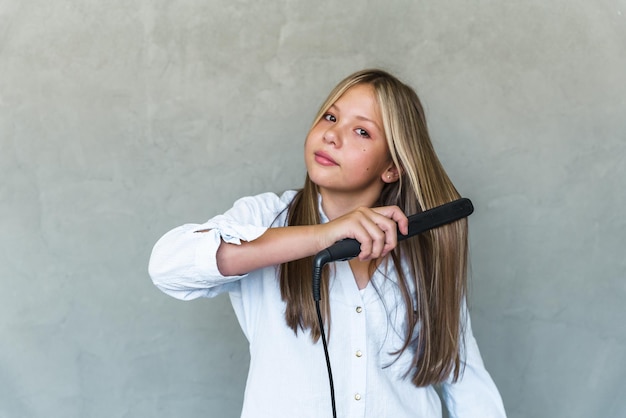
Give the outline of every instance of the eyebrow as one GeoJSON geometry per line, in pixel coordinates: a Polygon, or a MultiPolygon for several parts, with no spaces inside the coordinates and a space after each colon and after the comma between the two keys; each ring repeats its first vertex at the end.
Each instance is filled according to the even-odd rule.
{"type": "MultiPolygon", "coordinates": [[[[357,119],[372,123],[381,133],[382,131],[380,127],[377,122],[368,118],[364,116],[359,115],[355,115],[357,119]]],[[[333,109],[333,108],[341,112],[341,110],[336,104],[332,104],[329,108],[329,110],[333,109]]]]}

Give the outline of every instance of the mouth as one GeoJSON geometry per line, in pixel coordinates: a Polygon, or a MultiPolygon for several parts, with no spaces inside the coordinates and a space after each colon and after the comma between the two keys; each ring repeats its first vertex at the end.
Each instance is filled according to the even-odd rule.
{"type": "Polygon", "coordinates": [[[321,165],[326,166],[334,166],[338,165],[336,161],[329,155],[321,151],[319,151],[314,153],[315,159],[316,162],[321,165]]]}

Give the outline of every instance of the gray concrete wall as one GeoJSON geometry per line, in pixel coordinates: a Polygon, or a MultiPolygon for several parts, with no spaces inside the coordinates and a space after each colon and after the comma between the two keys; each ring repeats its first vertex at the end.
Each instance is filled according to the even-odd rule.
{"type": "Polygon", "coordinates": [[[486,363],[500,389],[510,417],[625,418],[626,320],[626,171],[626,4],[625,0],[483,1],[381,1],[111,0],[0,0],[0,379],[0,418],[142,417],[238,417],[247,366],[247,347],[226,298],[185,303],[166,297],[149,283],[147,262],[152,245],[167,229],[185,222],[202,221],[224,210],[239,196],[300,186],[303,178],[302,143],[313,114],[331,86],[351,71],[372,66],[387,68],[416,87],[424,101],[437,150],[462,193],[473,200],[477,212],[471,217],[473,283],[471,294],[474,326],[486,363]]]}

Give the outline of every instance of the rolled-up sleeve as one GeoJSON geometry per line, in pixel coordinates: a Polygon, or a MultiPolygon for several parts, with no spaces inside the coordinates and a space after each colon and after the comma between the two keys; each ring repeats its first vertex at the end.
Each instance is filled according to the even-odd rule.
{"type": "Polygon", "coordinates": [[[292,194],[288,192],[281,197],[271,193],[239,199],[230,210],[209,220],[203,224],[186,224],[173,229],[158,240],[151,253],[148,270],[154,284],[166,294],[181,300],[190,300],[200,297],[211,297],[233,289],[237,281],[246,276],[225,276],[220,273],[216,260],[217,251],[222,241],[238,245],[243,241],[253,241],[262,235],[285,209],[292,194]]]}

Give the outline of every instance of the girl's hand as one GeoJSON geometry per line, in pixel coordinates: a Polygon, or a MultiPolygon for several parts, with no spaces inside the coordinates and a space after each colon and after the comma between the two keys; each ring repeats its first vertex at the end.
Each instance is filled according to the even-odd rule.
{"type": "Polygon", "coordinates": [[[329,222],[320,226],[322,247],[326,248],[341,239],[350,238],[356,239],[361,245],[361,251],[357,258],[363,261],[384,257],[397,246],[397,229],[404,235],[408,234],[408,219],[398,206],[386,206],[374,208],[361,207],[329,222]]]}

